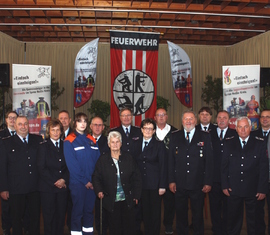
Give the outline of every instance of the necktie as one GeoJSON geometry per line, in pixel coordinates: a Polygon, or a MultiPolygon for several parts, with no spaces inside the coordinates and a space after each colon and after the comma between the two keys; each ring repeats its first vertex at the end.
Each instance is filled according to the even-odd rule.
{"type": "Polygon", "coordinates": [[[267,137],[267,131],[263,131],[263,136],[266,137],[267,137]]]}
{"type": "Polygon", "coordinates": [[[189,145],[190,141],[189,136],[190,132],[185,133],[188,134],[186,136],[186,140],[189,145]]]}
{"type": "Polygon", "coordinates": [[[26,146],[28,144],[26,138],[23,138],[23,141],[26,146]]]}
{"type": "Polygon", "coordinates": [[[55,145],[57,149],[58,147],[58,142],[55,142],[55,145]]]}
{"type": "Polygon", "coordinates": [[[243,145],[242,149],[243,148],[244,150],[246,143],[246,141],[242,141],[243,145]]]}
{"type": "Polygon", "coordinates": [[[223,139],[223,131],[225,130],[221,130],[220,137],[221,142],[223,139]]]}
{"type": "Polygon", "coordinates": [[[143,151],[145,149],[148,144],[148,142],[146,141],[144,141],[144,146],[143,151]]]}
{"type": "Polygon", "coordinates": [[[125,133],[128,139],[129,136],[129,133],[128,128],[126,128],[126,132],[125,133]]]}
{"type": "Polygon", "coordinates": [[[11,136],[14,136],[16,132],[17,131],[11,131],[11,136]]]}
{"type": "Polygon", "coordinates": [[[207,127],[204,127],[204,131],[207,131],[207,127]]]}

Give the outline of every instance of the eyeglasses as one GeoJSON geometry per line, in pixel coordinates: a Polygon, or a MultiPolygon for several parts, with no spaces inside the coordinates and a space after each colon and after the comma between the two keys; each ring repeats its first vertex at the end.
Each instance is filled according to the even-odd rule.
{"type": "Polygon", "coordinates": [[[130,114],[126,114],[128,115],[119,115],[122,117],[131,117],[133,115],[130,114]]]}
{"type": "Polygon", "coordinates": [[[265,119],[269,119],[270,117],[270,116],[261,116],[262,119],[267,118],[265,119]]]}
{"type": "Polygon", "coordinates": [[[15,117],[9,116],[8,119],[11,120],[16,120],[17,117],[15,117]]]}
{"type": "Polygon", "coordinates": [[[143,127],[142,129],[146,131],[153,131],[155,129],[151,128],[143,127]]]}
{"type": "Polygon", "coordinates": [[[161,114],[156,114],[156,117],[163,117],[167,115],[168,114],[163,113],[161,114]]]}
{"type": "Polygon", "coordinates": [[[102,127],[104,125],[102,124],[91,124],[95,127],[102,127]]]}

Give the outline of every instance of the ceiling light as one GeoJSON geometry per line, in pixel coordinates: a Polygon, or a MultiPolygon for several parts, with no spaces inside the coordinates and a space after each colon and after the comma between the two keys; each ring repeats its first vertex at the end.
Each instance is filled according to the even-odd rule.
{"type": "Polygon", "coordinates": [[[250,23],[249,22],[248,27],[254,27],[256,25],[254,23],[250,23]]]}
{"type": "Polygon", "coordinates": [[[131,22],[136,23],[134,22],[138,22],[138,19],[137,18],[133,18],[132,17],[131,22]]]}

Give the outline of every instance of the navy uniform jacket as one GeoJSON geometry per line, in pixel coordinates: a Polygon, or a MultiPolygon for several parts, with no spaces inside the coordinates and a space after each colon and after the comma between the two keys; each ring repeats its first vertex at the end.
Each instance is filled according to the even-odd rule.
{"type": "Polygon", "coordinates": [[[118,127],[111,130],[112,131],[117,131],[121,134],[122,138],[122,145],[121,150],[127,152],[128,152],[134,157],[135,157],[133,151],[133,144],[134,140],[135,140],[139,139],[142,135],[141,130],[140,128],[135,126],[131,126],[130,130],[129,137],[126,136],[125,132],[122,127],[122,125],[118,127]]]}
{"type": "MultiPolygon", "coordinates": [[[[259,128],[259,129],[252,131],[251,131],[250,135],[255,136],[262,138],[264,138],[262,128],[259,128]]],[[[266,138],[267,139],[269,135],[269,133],[266,138]]]]}
{"type": "Polygon", "coordinates": [[[6,129],[1,130],[0,133],[0,138],[2,138],[6,137],[11,136],[10,131],[9,133],[9,129],[6,128],[6,129]]]}
{"type": "Polygon", "coordinates": [[[142,183],[143,189],[150,189],[150,190],[162,188],[168,188],[167,173],[167,166],[166,151],[165,146],[163,142],[158,140],[153,136],[151,140],[142,152],[143,141],[142,137],[134,142],[134,150],[135,154],[134,158],[135,158],[140,170],[142,177],[142,183]]]}
{"type": "Polygon", "coordinates": [[[38,135],[29,134],[28,139],[28,143],[29,144],[25,145],[20,138],[16,135],[5,138],[0,141],[1,156],[0,161],[0,191],[8,191],[12,194],[26,194],[38,190],[38,183],[39,177],[37,165],[37,158],[39,143],[43,141],[42,137],[38,135]]]}
{"type": "Polygon", "coordinates": [[[97,142],[99,149],[101,155],[106,153],[111,151],[110,150],[110,149],[108,145],[108,141],[106,136],[102,135],[101,135],[99,139],[98,138],[97,142]]]}
{"type": "Polygon", "coordinates": [[[226,138],[229,138],[233,136],[237,136],[237,132],[233,129],[228,128],[226,132],[225,136],[223,136],[223,140],[221,142],[217,133],[217,129],[214,131],[210,131],[212,144],[213,149],[214,163],[214,173],[213,182],[217,182],[221,183],[221,167],[222,157],[224,149],[224,142],[226,138]]]}
{"type": "MultiPolygon", "coordinates": [[[[164,143],[167,150],[169,149],[169,146],[171,137],[171,133],[177,130],[176,128],[171,125],[170,124],[171,129],[170,130],[167,134],[163,140],[164,143]]],[[[159,139],[156,134],[156,131],[154,135],[159,141],[159,139]]]]}
{"type": "MultiPolygon", "coordinates": [[[[217,126],[211,123],[210,122],[207,132],[211,132],[215,130],[216,130],[217,126]]],[[[201,128],[201,124],[197,124],[196,126],[196,130],[201,130],[205,131],[205,130],[201,128]]]]}
{"type": "Polygon", "coordinates": [[[229,194],[234,195],[241,197],[254,197],[258,193],[262,193],[266,194],[268,191],[268,177],[269,179],[268,170],[268,159],[266,149],[266,143],[263,139],[258,137],[250,136],[246,145],[243,150],[242,147],[238,136],[236,137],[226,139],[225,143],[223,156],[222,163],[222,176],[221,174],[222,189],[226,189],[231,188],[232,190],[229,194]]]}
{"type": "Polygon", "coordinates": [[[213,179],[213,152],[211,142],[210,133],[195,129],[195,132],[191,141],[189,144],[186,142],[184,130],[180,130],[172,133],[172,137],[171,142],[169,149],[170,152],[169,157],[169,183],[176,183],[176,188],[179,188],[189,190],[195,190],[202,189],[204,185],[212,185],[213,179]]]}
{"type": "Polygon", "coordinates": [[[64,179],[66,185],[68,185],[69,175],[68,169],[65,160],[63,150],[63,142],[64,141],[60,140],[60,146],[61,147],[57,148],[52,141],[49,139],[41,143],[38,150],[38,158],[37,163],[40,177],[39,180],[39,190],[42,192],[48,192],[55,193],[65,191],[68,189],[66,188],[62,188],[60,189],[53,184],[60,179],[64,179]]]}

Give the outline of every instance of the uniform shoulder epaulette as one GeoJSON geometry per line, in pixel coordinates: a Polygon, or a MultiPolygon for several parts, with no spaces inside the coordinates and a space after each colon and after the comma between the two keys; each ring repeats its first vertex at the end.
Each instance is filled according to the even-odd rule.
{"type": "Polygon", "coordinates": [[[2,140],[8,139],[12,137],[13,136],[6,136],[8,137],[3,137],[2,140]]]}
{"type": "Polygon", "coordinates": [[[64,141],[69,141],[71,144],[76,138],[76,137],[75,133],[72,133],[70,134],[66,137],[64,141]]]}
{"type": "Polygon", "coordinates": [[[40,142],[40,144],[44,144],[47,143],[47,140],[42,140],[44,141],[40,142]]]}
{"type": "Polygon", "coordinates": [[[255,136],[255,140],[256,139],[263,141],[264,141],[264,139],[257,136],[255,136]]]}
{"type": "Polygon", "coordinates": [[[175,133],[180,132],[180,130],[175,130],[171,132],[172,134],[175,133]]]}
{"type": "Polygon", "coordinates": [[[226,137],[226,140],[229,140],[234,138],[236,136],[229,136],[231,137],[226,137]]]}
{"type": "Polygon", "coordinates": [[[86,137],[92,141],[96,144],[96,140],[93,136],[92,137],[89,133],[86,137]]]}

